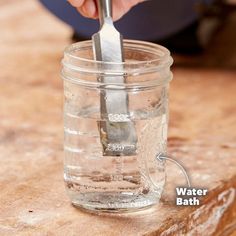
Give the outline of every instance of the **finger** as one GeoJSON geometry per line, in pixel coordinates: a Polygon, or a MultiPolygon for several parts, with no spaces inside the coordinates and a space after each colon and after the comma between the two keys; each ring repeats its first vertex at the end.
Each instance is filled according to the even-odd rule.
{"type": "Polygon", "coordinates": [[[139,3],[146,1],[148,0],[128,0],[130,1],[124,0],[115,0],[113,3],[113,17],[114,21],[118,20],[119,19],[131,9],[131,8],[139,3]]]}
{"type": "Polygon", "coordinates": [[[126,3],[122,0],[123,1],[119,0],[116,0],[118,1],[113,1],[113,20],[115,21],[122,17],[126,12],[127,10],[128,12],[127,5],[126,7],[127,1],[126,3]]]}
{"type": "Polygon", "coordinates": [[[96,6],[94,0],[86,0],[82,6],[76,9],[83,15],[83,16],[91,18],[95,18],[97,17],[97,13],[96,6]]]}
{"type": "Polygon", "coordinates": [[[71,5],[77,8],[81,7],[84,3],[86,1],[84,0],[67,0],[71,5]]]}

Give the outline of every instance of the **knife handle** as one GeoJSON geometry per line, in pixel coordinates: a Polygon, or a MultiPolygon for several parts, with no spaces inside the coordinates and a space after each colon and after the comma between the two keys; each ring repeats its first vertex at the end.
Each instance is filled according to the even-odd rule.
{"type": "Polygon", "coordinates": [[[97,5],[98,9],[100,25],[103,25],[105,21],[106,18],[112,19],[112,0],[96,0],[97,5]]]}

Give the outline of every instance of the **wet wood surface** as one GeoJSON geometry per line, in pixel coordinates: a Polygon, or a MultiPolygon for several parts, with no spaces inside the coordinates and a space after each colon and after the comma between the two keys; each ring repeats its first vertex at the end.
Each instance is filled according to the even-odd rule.
{"type": "Polygon", "coordinates": [[[236,226],[236,158],[235,154],[236,146],[236,72],[234,68],[236,64],[235,52],[236,48],[234,43],[236,38],[232,33],[233,24],[229,22],[229,30],[215,40],[208,51],[217,56],[203,55],[204,60],[197,58],[191,60],[185,65],[183,58],[176,57],[176,65],[173,69],[175,79],[171,82],[170,97],[170,108],[169,153],[185,166],[190,176],[193,186],[209,189],[209,194],[201,199],[201,205],[196,207],[177,207],[174,203],[174,195],[175,187],[185,184],[183,177],[172,164],[167,166],[167,184],[160,204],[147,211],[134,214],[112,215],[105,214],[101,215],[90,214],[72,207],[64,189],[63,176],[63,135],[62,108],[63,91],[60,76],[60,62],[64,48],[70,43],[71,30],[43,9],[36,1],[24,0],[19,2],[11,0],[0,0],[0,9],[0,131],[0,235],[78,235],[85,236],[99,235],[103,236],[122,235],[159,235],[163,236],[176,235],[235,235],[234,230],[236,226]],[[222,51],[222,47],[226,47],[227,55],[222,51]]]}

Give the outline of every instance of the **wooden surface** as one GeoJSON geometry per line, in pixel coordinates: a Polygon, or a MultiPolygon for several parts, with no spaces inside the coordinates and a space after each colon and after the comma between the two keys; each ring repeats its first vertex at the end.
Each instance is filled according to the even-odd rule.
{"type": "MultiPolygon", "coordinates": [[[[190,176],[194,186],[209,188],[209,194],[202,199],[202,205],[198,207],[175,207],[174,202],[174,188],[185,183],[182,175],[170,164],[167,169],[168,175],[165,192],[159,205],[147,211],[134,214],[114,215],[95,215],[83,212],[71,206],[70,202],[65,193],[63,179],[63,161],[62,84],[60,77],[60,61],[64,47],[70,43],[71,31],[43,9],[36,1],[28,0],[17,1],[11,0],[0,0],[0,120],[0,235],[75,235],[88,236],[99,235],[103,236],[124,235],[159,235],[163,236],[176,235],[212,235],[216,236],[235,235],[233,231],[236,226],[236,158],[235,154],[236,144],[236,73],[234,69],[236,62],[236,56],[229,53],[235,50],[235,35],[231,35],[232,31],[228,31],[231,37],[218,36],[204,56],[207,66],[201,68],[202,59],[194,59],[191,65],[185,68],[183,61],[176,57],[178,67],[174,67],[174,79],[171,84],[170,97],[170,113],[169,152],[185,166],[190,176]],[[225,67],[218,67],[226,64],[227,59],[230,63],[225,67]],[[222,47],[225,47],[228,54],[224,54],[222,47]],[[207,54],[210,50],[211,55],[207,54]]],[[[228,28],[234,27],[230,21],[228,28]]]]}

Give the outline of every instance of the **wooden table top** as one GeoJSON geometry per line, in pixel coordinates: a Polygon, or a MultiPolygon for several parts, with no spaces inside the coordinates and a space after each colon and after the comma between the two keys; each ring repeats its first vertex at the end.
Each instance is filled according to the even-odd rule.
{"type": "Polygon", "coordinates": [[[0,0],[0,50],[1,54],[0,61],[0,182],[0,235],[78,235],[85,236],[99,235],[103,236],[122,235],[160,235],[164,236],[173,235],[227,235],[231,233],[236,225],[236,158],[235,154],[236,146],[236,72],[234,68],[236,64],[236,53],[233,57],[229,52],[236,52],[236,48],[232,38],[220,36],[216,40],[216,45],[226,45],[227,56],[219,50],[214,51],[212,46],[208,51],[216,53],[214,57],[208,54],[199,59],[176,58],[176,65],[173,69],[175,79],[171,82],[170,97],[170,109],[169,152],[186,167],[194,187],[203,187],[209,189],[209,194],[203,198],[200,207],[177,207],[174,203],[174,195],[175,187],[184,184],[184,179],[172,164],[167,166],[167,184],[160,204],[150,210],[133,214],[113,215],[104,214],[100,215],[90,214],[72,207],[64,189],[63,176],[63,137],[62,104],[63,95],[62,82],[60,78],[60,62],[65,46],[71,43],[70,38],[71,32],[69,28],[57,20],[42,8],[36,1],[24,0],[18,2],[11,0],[0,0]],[[205,61],[208,66],[201,66],[205,61]],[[227,65],[222,69],[219,65],[227,65]]]}

